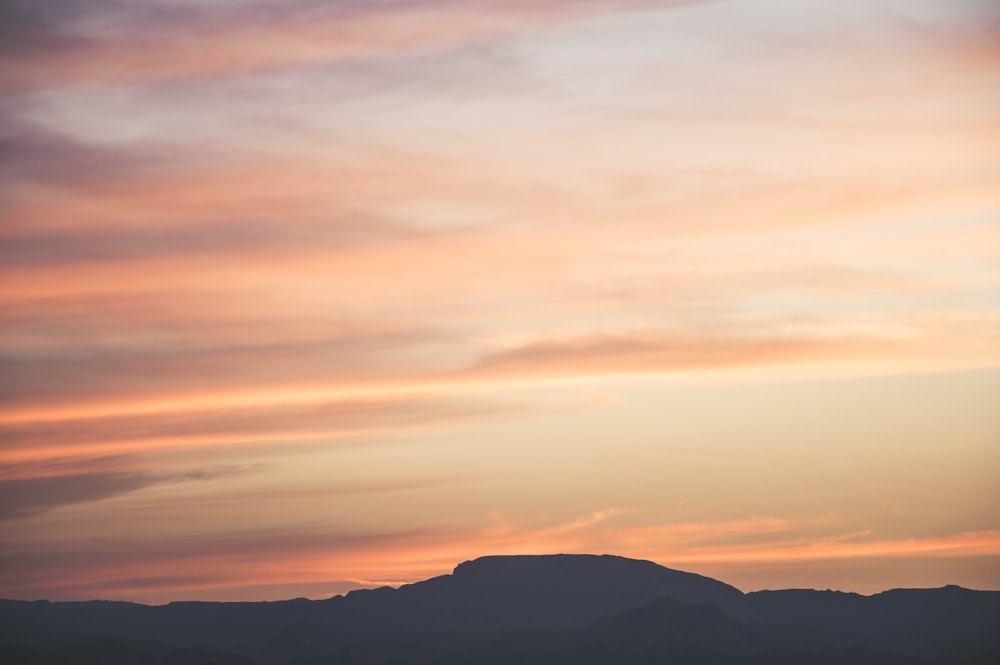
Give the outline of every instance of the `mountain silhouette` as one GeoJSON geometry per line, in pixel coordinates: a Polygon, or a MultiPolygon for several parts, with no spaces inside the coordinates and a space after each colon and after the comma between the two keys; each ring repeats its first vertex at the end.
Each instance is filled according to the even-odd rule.
{"type": "Polygon", "coordinates": [[[825,631],[854,636],[853,643],[873,645],[927,654],[968,655],[1000,645],[1000,592],[977,591],[951,585],[935,589],[896,589],[869,596],[834,591],[790,590],[753,592],[746,595],[746,601],[758,620],[769,624],[825,631]]]}
{"type": "Polygon", "coordinates": [[[58,665],[75,663],[294,665],[467,665],[489,663],[613,664],[677,663],[704,664],[831,663],[983,665],[1000,661],[1000,592],[975,591],[953,586],[936,589],[898,589],[870,596],[830,591],[786,590],[745,593],[720,581],[643,561],[605,555],[549,555],[545,556],[491,556],[459,564],[452,573],[401,587],[355,591],[328,599],[253,603],[181,602],[156,607],[122,602],[0,601],[0,662],[11,665],[58,665]]]}
{"type": "Polygon", "coordinates": [[[626,611],[603,619],[589,626],[582,632],[587,642],[623,649],[646,649],[656,646],[684,643],[706,649],[734,653],[751,653],[755,647],[755,640],[751,630],[725,613],[715,604],[690,604],[665,596],[641,608],[626,611]]]}
{"type": "Polygon", "coordinates": [[[694,603],[715,603],[736,616],[747,616],[744,596],[738,589],[707,577],[666,568],[650,562],[605,555],[550,555],[546,556],[490,556],[461,564],[450,574],[394,589],[360,590],[329,600],[329,611],[340,618],[344,632],[362,630],[377,624],[382,631],[391,630],[407,633],[447,630],[510,630],[581,625],[624,610],[639,607],[663,596],[694,603]]]}

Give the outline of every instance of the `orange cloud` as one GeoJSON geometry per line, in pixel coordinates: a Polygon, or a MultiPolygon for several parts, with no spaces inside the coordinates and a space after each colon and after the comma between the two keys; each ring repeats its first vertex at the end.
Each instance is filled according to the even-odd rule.
{"type": "MultiPolygon", "coordinates": [[[[83,598],[102,588],[112,597],[151,600],[182,597],[237,597],[239,587],[270,588],[276,599],[291,584],[300,590],[314,581],[314,589],[326,588],[324,580],[353,580],[358,587],[372,581],[402,583],[445,573],[461,561],[489,554],[609,553],[652,560],[667,566],[690,569],[781,564],[796,566],[810,562],[1000,557],[1000,531],[984,530],[936,536],[879,539],[871,528],[857,528],[860,519],[827,515],[810,518],[758,517],[735,520],[642,525],[640,512],[606,508],[559,521],[507,517],[498,513],[486,514],[478,524],[461,525],[445,520],[388,532],[341,532],[292,524],[276,535],[271,527],[254,532],[220,533],[171,537],[170,544],[148,542],[132,534],[130,547],[79,551],[59,565],[63,574],[53,576],[50,561],[40,559],[19,574],[17,581],[6,580],[7,593],[45,595],[53,591],[83,598]]],[[[376,486],[373,491],[407,491],[426,486],[427,480],[376,486]]]]}
{"type": "MultiPolygon", "coordinates": [[[[181,449],[202,449],[215,446],[260,447],[270,443],[325,443],[351,436],[415,429],[506,417],[535,408],[529,405],[470,400],[440,395],[366,397],[359,399],[320,399],[283,401],[270,394],[267,401],[255,406],[238,396],[231,396],[227,402],[196,402],[184,409],[163,409],[170,404],[159,404],[145,413],[137,412],[134,405],[116,405],[110,413],[80,413],[72,417],[54,418],[54,412],[42,412],[43,419],[0,424],[0,465],[23,465],[24,473],[32,476],[30,463],[62,459],[82,461],[93,458],[181,449]]],[[[20,477],[13,466],[6,476],[20,477]]]]}
{"type": "MultiPolygon", "coordinates": [[[[836,538],[822,541],[733,550],[700,550],[666,553],[670,560],[682,562],[721,562],[791,562],[813,560],[883,557],[887,558],[932,556],[937,557],[966,557],[986,555],[995,556],[1000,555],[1000,531],[979,531],[932,538],[914,538],[867,542],[843,542],[836,538]]],[[[870,533],[866,531],[856,534],[846,534],[844,538],[870,533]]]]}

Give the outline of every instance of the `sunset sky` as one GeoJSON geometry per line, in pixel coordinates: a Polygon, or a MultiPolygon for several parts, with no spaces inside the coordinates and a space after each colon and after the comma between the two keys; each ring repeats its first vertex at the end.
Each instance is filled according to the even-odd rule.
{"type": "Polygon", "coordinates": [[[716,577],[744,589],[810,587],[872,592],[902,586],[1000,587],[1000,2],[982,0],[16,0],[0,6],[0,597],[24,599],[251,600],[330,596],[354,588],[420,580],[486,554],[613,553],[716,577]]]}

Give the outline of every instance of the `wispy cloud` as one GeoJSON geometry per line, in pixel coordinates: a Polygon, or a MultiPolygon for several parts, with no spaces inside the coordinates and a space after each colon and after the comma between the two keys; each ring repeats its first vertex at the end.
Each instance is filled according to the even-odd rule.
{"type": "Polygon", "coordinates": [[[15,479],[0,479],[0,520],[7,520],[39,513],[61,506],[81,504],[135,491],[151,486],[164,483],[219,480],[246,473],[259,471],[264,467],[257,465],[246,468],[232,466],[202,468],[179,472],[148,472],[144,473],[112,472],[79,473],[15,479]]]}
{"type": "MultiPolygon", "coordinates": [[[[61,2],[56,7],[35,8],[17,3],[7,10],[7,30],[14,38],[7,42],[7,52],[18,57],[0,69],[0,79],[9,87],[25,89],[41,86],[153,81],[182,77],[230,75],[266,72],[292,65],[330,64],[496,39],[514,31],[619,8],[624,3],[577,3],[565,1],[540,4],[523,2],[420,0],[385,5],[350,1],[321,3],[310,0],[293,0],[278,7],[266,2],[241,2],[231,6],[178,3],[99,2],[95,3],[61,2]]],[[[629,3],[623,6],[664,6],[693,4],[692,0],[629,3]]]]}
{"type": "Polygon", "coordinates": [[[838,346],[850,346],[855,354],[864,346],[870,346],[870,353],[878,352],[886,344],[877,340],[835,341],[790,340],[774,337],[770,339],[716,339],[664,334],[622,334],[559,340],[544,340],[489,356],[476,365],[472,372],[524,374],[579,375],[602,373],[660,372],[688,368],[732,367],[747,364],[765,364],[819,356],[825,351],[835,353],[838,346]]]}
{"type": "Polygon", "coordinates": [[[344,557],[442,536],[440,532],[423,530],[332,532],[287,529],[283,531],[204,533],[181,541],[165,538],[142,542],[118,543],[62,554],[50,550],[7,552],[2,555],[4,587],[17,595],[34,594],[50,595],[56,588],[77,598],[148,596],[178,588],[196,589],[260,584],[260,560],[266,560],[285,569],[280,583],[315,580],[322,569],[315,566],[315,560],[326,559],[328,569],[332,551],[344,557]],[[17,578],[9,578],[5,571],[21,570],[17,578]],[[178,572],[163,574],[164,564],[178,572]]]}
{"type": "MultiPolygon", "coordinates": [[[[228,408],[184,408],[130,415],[110,415],[12,423],[0,427],[0,460],[9,464],[27,464],[62,458],[72,460],[103,459],[107,456],[214,447],[261,447],[270,443],[288,445],[293,442],[330,444],[342,437],[459,423],[471,423],[483,419],[493,420],[537,409],[535,405],[445,398],[404,397],[370,398],[338,400],[297,400],[275,404],[269,401],[254,407],[233,405],[228,408]]],[[[127,412],[128,408],[118,408],[117,412],[127,412]]]]}

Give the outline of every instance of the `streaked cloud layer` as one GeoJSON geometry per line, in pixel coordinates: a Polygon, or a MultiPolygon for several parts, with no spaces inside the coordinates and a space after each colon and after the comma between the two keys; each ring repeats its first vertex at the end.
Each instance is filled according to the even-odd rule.
{"type": "Polygon", "coordinates": [[[5,538],[0,548],[0,597],[147,599],[314,596],[439,574],[465,559],[490,553],[612,552],[715,575],[749,588],[802,584],[860,590],[953,583],[1000,589],[1000,496],[991,473],[1000,463],[1000,425],[993,402],[1000,389],[1000,10],[977,0],[577,2],[402,0],[394,2],[61,0],[4,3],[0,20],[0,485],[5,538]]]}

